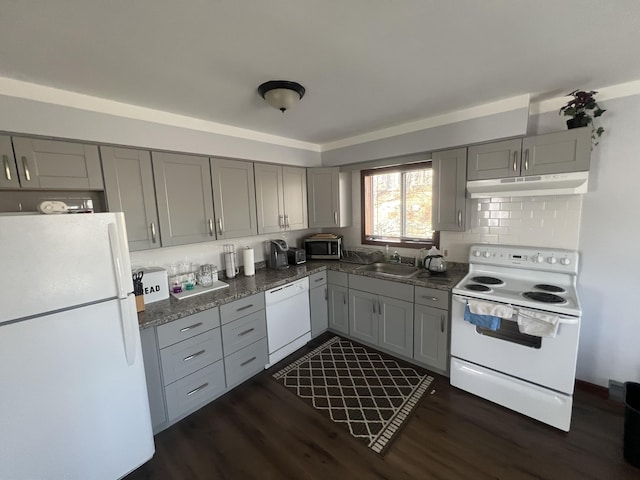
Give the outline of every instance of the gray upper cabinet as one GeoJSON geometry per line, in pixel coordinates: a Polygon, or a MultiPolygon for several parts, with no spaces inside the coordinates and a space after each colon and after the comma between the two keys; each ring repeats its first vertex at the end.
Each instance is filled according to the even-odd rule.
{"type": "Polygon", "coordinates": [[[338,166],[328,168],[307,168],[307,184],[309,219],[309,228],[332,227],[345,227],[351,225],[351,172],[340,172],[338,166]]]}
{"type": "Polygon", "coordinates": [[[0,156],[2,160],[2,173],[0,176],[0,188],[18,188],[20,187],[13,149],[11,142],[11,138],[8,136],[0,136],[0,156]]]}
{"type": "Polygon", "coordinates": [[[467,148],[460,148],[446,151],[436,152],[432,155],[433,179],[433,190],[432,213],[433,229],[439,231],[464,231],[467,214],[466,183],[467,161],[467,148]]]}
{"type": "Polygon", "coordinates": [[[288,167],[266,164],[255,164],[255,183],[257,214],[258,234],[274,233],[286,230],[302,229],[307,228],[306,187],[305,183],[306,177],[304,168],[288,167]]]}
{"type": "Polygon", "coordinates": [[[254,163],[220,158],[211,158],[211,164],[214,205],[217,235],[218,240],[257,235],[257,227],[254,175],[254,163]]]}
{"type": "Polygon", "coordinates": [[[104,146],[100,146],[100,154],[102,159],[107,205],[109,211],[121,211],[125,213],[126,225],[130,251],[159,248],[161,244],[151,159],[149,151],[104,146]]]}
{"type": "Polygon", "coordinates": [[[12,137],[16,163],[21,187],[33,189],[66,189],[89,190],[103,190],[103,180],[98,149],[96,145],[22,137],[12,137]]]}
{"type": "Polygon", "coordinates": [[[469,147],[467,180],[479,180],[521,176],[562,173],[588,170],[590,165],[591,139],[591,131],[588,127],[520,139],[510,140],[469,147]]]}
{"type": "Polygon", "coordinates": [[[209,158],[203,157],[169,153],[153,152],[152,159],[159,218],[163,246],[170,246],[202,242],[215,240],[213,199],[212,192],[209,158]]]}

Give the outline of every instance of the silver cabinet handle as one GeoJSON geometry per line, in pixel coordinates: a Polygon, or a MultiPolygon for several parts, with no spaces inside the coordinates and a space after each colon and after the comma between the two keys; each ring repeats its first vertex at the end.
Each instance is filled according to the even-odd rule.
{"type": "Polygon", "coordinates": [[[150,225],[152,237],[152,243],[154,243],[155,244],[157,240],[156,235],[156,229],[155,224],[153,221],[150,225]]]}
{"type": "Polygon", "coordinates": [[[375,301],[374,299],[372,302],[372,311],[374,315],[376,314],[376,310],[375,301]]]}
{"type": "Polygon", "coordinates": [[[241,363],[240,366],[243,367],[256,360],[258,358],[255,356],[241,363]]]}
{"type": "Polygon", "coordinates": [[[458,210],[457,221],[458,227],[462,227],[462,210],[460,209],[458,210]]]}
{"type": "Polygon", "coordinates": [[[282,215],[280,215],[278,216],[279,220],[279,227],[282,228],[284,227],[284,216],[282,215]]]}
{"type": "Polygon", "coordinates": [[[205,353],[205,350],[201,350],[197,352],[184,358],[183,361],[186,362],[191,360],[205,353]]]}
{"type": "Polygon", "coordinates": [[[209,383],[205,383],[186,394],[188,395],[186,396],[190,396],[198,392],[207,387],[208,387],[209,383]]]}
{"type": "Polygon", "coordinates": [[[378,301],[378,312],[381,316],[382,312],[381,303],[379,299],[378,301]]]}
{"type": "Polygon", "coordinates": [[[430,297],[423,295],[421,297],[428,300],[434,301],[438,301],[439,299],[436,297],[430,297]]]}
{"type": "Polygon", "coordinates": [[[6,180],[12,180],[11,176],[11,172],[9,164],[9,160],[7,155],[3,155],[3,161],[4,165],[5,173],[6,180]]]}
{"type": "Polygon", "coordinates": [[[236,309],[236,311],[239,311],[237,312],[253,307],[253,304],[249,304],[249,305],[244,306],[236,309]]]}
{"type": "Polygon", "coordinates": [[[223,222],[222,218],[219,218],[218,221],[218,228],[219,234],[222,234],[223,232],[223,222]]]}
{"type": "Polygon", "coordinates": [[[444,333],[444,324],[445,320],[444,315],[445,314],[441,315],[441,319],[440,326],[441,333],[444,333]]]}
{"type": "Polygon", "coordinates": [[[338,223],[338,212],[336,211],[334,211],[334,224],[337,225],[338,223]]]}
{"type": "Polygon", "coordinates": [[[244,331],[236,335],[239,337],[243,336],[249,333],[250,333],[255,330],[255,328],[251,328],[249,329],[244,331]]]}
{"type": "Polygon", "coordinates": [[[325,287],[324,292],[324,296],[325,300],[328,300],[328,291],[327,287],[325,287]]]}
{"type": "Polygon", "coordinates": [[[347,303],[346,301],[346,295],[343,291],[343,304],[347,305],[345,304],[347,303]]]}
{"type": "Polygon", "coordinates": [[[29,168],[26,156],[23,156],[21,157],[26,180],[29,181],[31,180],[31,177],[29,168]]]}
{"type": "Polygon", "coordinates": [[[319,282],[324,280],[324,277],[319,277],[321,278],[317,278],[313,281],[315,282],[319,282]]]}
{"type": "Polygon", "coordinates": [[[213,236],[214,234],[213,218],[208,220],[209,232],[210,236],[213,236]]]}
{"type": "Polygon", "coordinates": [[[516,151],[514,151],[513,156],[513,164],[512,168],[514,172],[517,172],[517,162],[518,152],[516,151]]]}
{"type": "Polygon", "coordinates": [[[290,215],[286,214],[284,216],[284,224],[285,228],[290,228],[289,220],[289,216],[290,215]]]}
{"type": "Polygon", "coordinates": [[[198,323],[185,327],[179,330],[181,332],[185,332],[203,325],[203,323],[202,322],[198,322],[198,323]]]}
{"type": "Polygon", "coordinates": [[[524,166],[526,172],[529,168],[529,149],[526,149],[525,152],[525,159],[524,166]]]}

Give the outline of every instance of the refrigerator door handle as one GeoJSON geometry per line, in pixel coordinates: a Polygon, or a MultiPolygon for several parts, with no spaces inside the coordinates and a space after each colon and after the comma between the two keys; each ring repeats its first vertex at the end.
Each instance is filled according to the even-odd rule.
{"type": "Polygon", "coordinates": [[[134,364],[136,355],[136,329],[138,328],[137,315],[135,307],[135,300],[131,297],[126,297],[126,298],[118,300],[120,309],[121,324],[125,354],[127,365],[131,366],[134,364]]]}
{"type": "Polygon", "coordinates": [[[122,264],[122,250],[120,242],[120,236],[116,223],[108,223],[108,232],[112,258],[114,265],[118,292],[117,297],[122,300],[126,298],[131,292],[127,292],[126,284],[127,285],[125,278],[129,279],[131,277],[125,277],[122,264]]]}

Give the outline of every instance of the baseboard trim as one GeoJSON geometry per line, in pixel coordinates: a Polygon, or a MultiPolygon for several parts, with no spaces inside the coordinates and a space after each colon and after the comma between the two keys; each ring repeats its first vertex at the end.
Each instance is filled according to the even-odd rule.
{"type": "Polygon", "coordinates": [[[576,389],[590,393],[604,399],[609,399],[609,391],[607,387],[602,386],[598,385],[588,382],[576,379],[575,384],[576,389]]]}

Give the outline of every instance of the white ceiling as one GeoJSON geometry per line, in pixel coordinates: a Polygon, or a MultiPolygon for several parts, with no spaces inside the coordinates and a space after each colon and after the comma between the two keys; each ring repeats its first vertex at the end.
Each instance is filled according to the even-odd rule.
{"type": "Polygon", "coordinates": [[[2,0],[0,7],[0,76],[156,109],[317,144],[325,143],[526,93],[539,100],[559,96],[575,88],[595,89],[640,78],[640,2],[636,0],[393,0],[114,0],[108,1],[64,0],[2,0]],[[283,115],[266,104],[255,91],[260,83],[275,79],[297,80],[307,88],[307,94],[297,107],[283,115]]]}

